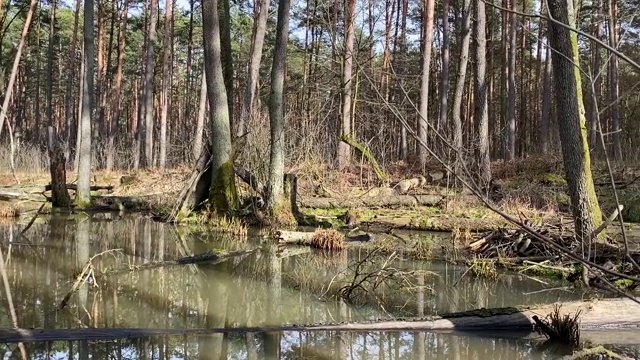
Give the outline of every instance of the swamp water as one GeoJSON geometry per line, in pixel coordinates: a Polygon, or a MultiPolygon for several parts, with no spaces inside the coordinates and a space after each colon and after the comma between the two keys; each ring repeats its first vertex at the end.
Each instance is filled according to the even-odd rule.
{"type": "MultiPolygon", "coordinates": [[[[545,303],[578,299],[579,295],[559,286],[546,284],[517,274],[502,274],[495,282],[462,277],[465,268],[442,263],[420,262],[401,258],[367,257],[365,250],[352,250],[335,256],[288,246],[283,252],[273,246],[261,245],[258,236],[243,242],[225,235],[206,233],[187,234],[174,226],[155,222],[142,216],[107,214],[42,217],[21,237],[25,223],[0,225],[0,247],[11,298],[9,302],[3,285],[0,300],[0,328],[69,329],[94,328],[197,329],[216,327],[265,326],[291,324],[327,323],[396,317],[423,316],[468,309],[545,303]],[[176,259],[213,250],[252,250],[260,250],[217,264],[177,265],[140,269],[145,264],[176,259]],[[371,278],[353,292],[356,306],[335,300],[335,290],[364,279],[366,274],[383,266],[390,270],[371,278]],[[74,279],[90,259],[96,276],[73,292],[63,310],[57,309],[73,286],[74,279]],[[102,275],[103,270],[123,269],[102,275]]],[[[61,340],[24,343],[29,358],[160,359],[278,359],[531,359],[552,357],[536,351],[531,341],[503,335],[487,336],[417,332],[379,332],[326,332],[238,333],[207,335],[193,334],[110,340],[61,340]]],[[[0,341],[0,353],[5,358],[20,358],[20,352],[16,343],[0,341]]]]}

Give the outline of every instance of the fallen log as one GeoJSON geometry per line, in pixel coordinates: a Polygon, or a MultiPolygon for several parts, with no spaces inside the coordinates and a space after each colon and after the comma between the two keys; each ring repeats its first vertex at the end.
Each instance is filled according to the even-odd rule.
{"type": "MultiPolygon", "coordinates": [[[[310,243],[316,234],[316,232],[290,231],[286,230],[280,230],[273,233],[273,238],[282,244],[295,244],[302,245],[310,243]]],[[[371,241],[375,238],[373,234],[360,234],[362,235],[345,236],[344,241],[361,242],[371,241]]]]}
{"type": "MultiPolygon", "coordinates": [[[[95,191],[104,190],[111,191],[115,188],[114,187],[113,185],[94,185],[90,186],[90,191],[95,191]]],[[[66,184],[66,188],[69,190],[77,191],[77,184],[66,184]]],[[[47,184],[46,186],[45,184],[45,191],[50,191],[52,190],[52,186],[51,184],[47,184]]]]}
{"type": "MultiPolygon", "coordinates": [[[[553,310],[554,305],[545,305],[535,308],[529,307],[486,309],[480,309],[425,318],[400,320],[387,320],[352,323],[297,325],[220,328],[168,329],[123,328],[81,329],[12,329],[0,330],[0,342],[5,343],[47,341],[108,340],[122,338],[136,338],[154,336],[183,335],[195,335],[221,333],[246,333],[298,331],[412,331],[482,333],[493,331],[521,331],[522,337],[534,331],[532,316],[544,317],[553,310]]],[[[560,314],[572,314],[581,309],[580,330],[599,329],[637,329],[640,325],[640,305],[630,299],[610,299],[582,302],[573,302],[563,303],[560,309],[560,314]]]]}
{"type": "Polygon", "coordinates": [[[365,208],[378,207],[401,206],[405,207],[426,206],[435,206],[439,205],[444,201],[445,197],[441,195],[435,195],[428,194],[424,195],[396,195],[369,197],[349,198],[299,198],[299,205],[304,208],[318,208],[322,209],[339,208],[365,208]]]}

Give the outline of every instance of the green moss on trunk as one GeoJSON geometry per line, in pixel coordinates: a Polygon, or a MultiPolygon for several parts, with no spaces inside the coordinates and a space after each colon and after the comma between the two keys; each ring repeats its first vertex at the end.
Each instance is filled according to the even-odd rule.
{"type": "Polygon", "coordinates": [[[235,175],[232,161],[229,161],[222,164],[219,169],[214,169],[210,191],[209,200],[211,207],[221,214],[227,214],[238,208],[238,197],[235,182],[235,175]]]}

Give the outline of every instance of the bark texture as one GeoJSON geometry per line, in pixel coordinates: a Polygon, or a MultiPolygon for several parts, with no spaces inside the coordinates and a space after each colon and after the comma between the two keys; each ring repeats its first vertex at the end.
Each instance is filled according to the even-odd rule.
{"type": "MultiPolygon", "coordinates": [[[[550,45],[556,50],[552,54],[557,124],[558,122],[566,178],[568,186],[575,226],[575,233],[585,246],[590,242],[592,231],[602,223],[602,217],[595,190],[591,172],[586,123],[582,101],[579,69],[573,64],[578,64],[577,43],[577,36],[564,27],[550,21],[550,45]]],[[[549,5],[550,13],[555,20],[571,26],[575,26],[575,14],[571,0],[550,0],[549,5]]]]}
{"type": "Polygon", "coordinates": [[[205,66],[208,98],[211,111],[211,142],[212,146],[211,163],[212,174],[209,201],[210,205],[220,213],[225,213],[237,207],[238,202],[233,167],[231,133],[229,109],[222,65],[220,35],[221,34],[217,0],[203,0],[203,27],[205,66]]]}

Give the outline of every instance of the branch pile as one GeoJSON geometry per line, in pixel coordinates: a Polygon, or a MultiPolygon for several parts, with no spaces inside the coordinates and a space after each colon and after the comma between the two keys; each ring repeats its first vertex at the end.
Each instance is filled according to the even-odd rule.
{"type": "MultiPolygon", "coordinates": [[[[537,239],[528,232],[519,228],[515,229],[499,228],[498,229],[480,234],[479,239],[473,242],[469,245],[469,249],[475,254],[485,258],[508,257],[506,258],[527,257],[553,257],[558,253],[548,245],[537,239]]],[[[527,219],[523,222],[540,234],[548,237],[558,244],[566,248],[573,248],[575,245],[575,240],[572,233],[561,224],[534,224],[527,219]]]]}

